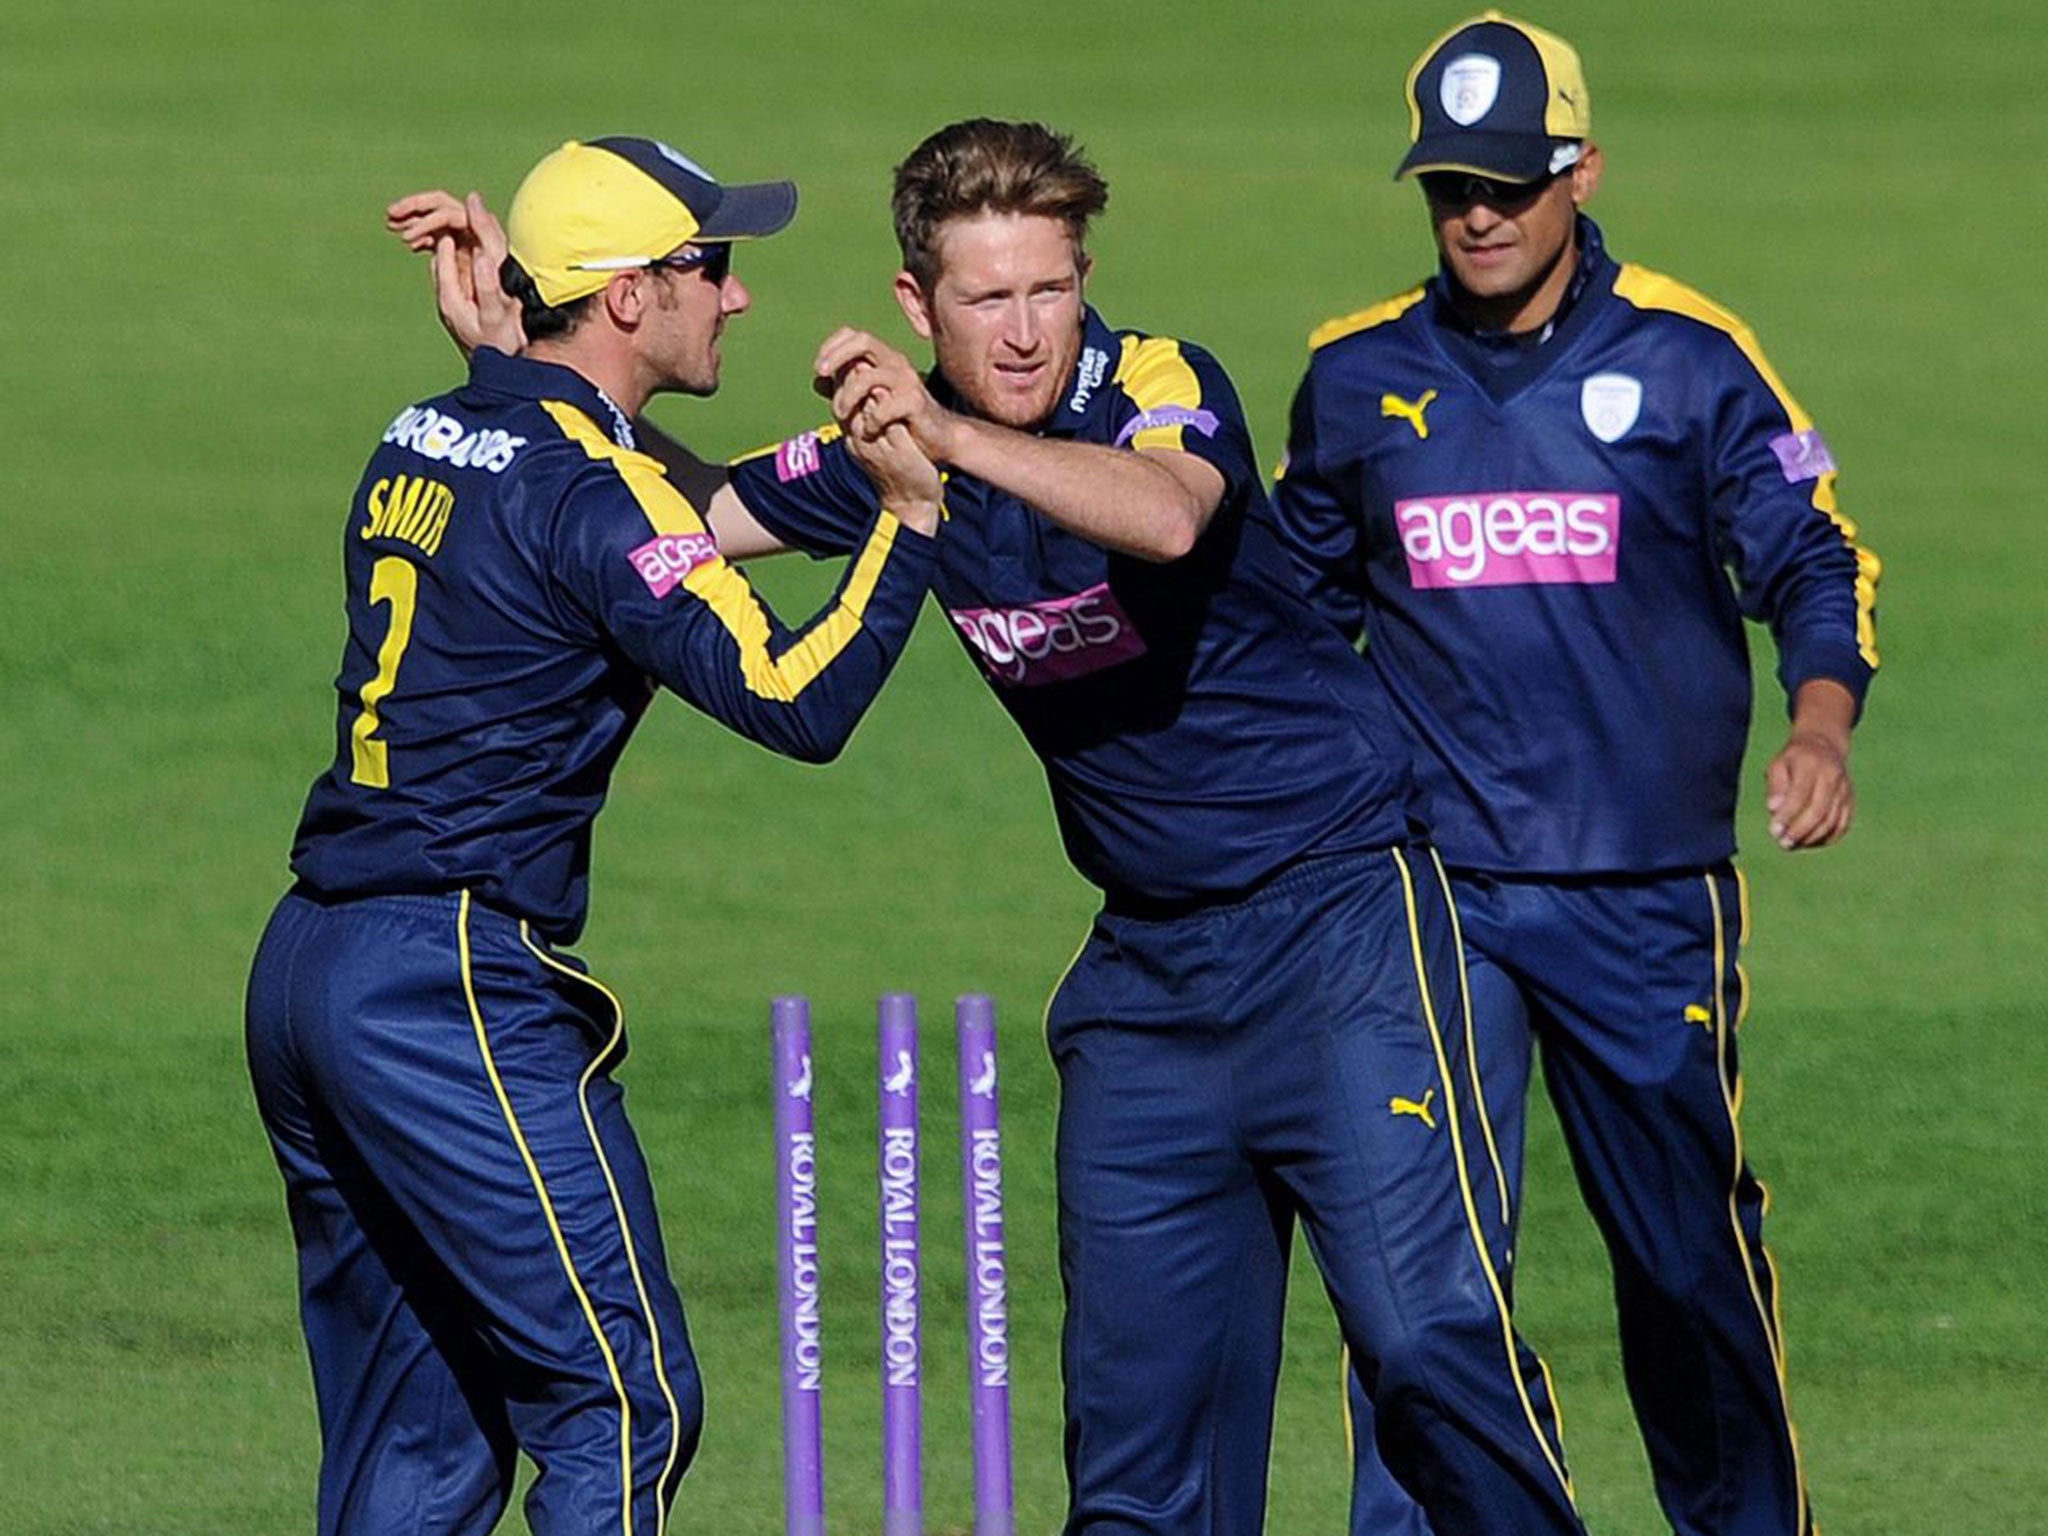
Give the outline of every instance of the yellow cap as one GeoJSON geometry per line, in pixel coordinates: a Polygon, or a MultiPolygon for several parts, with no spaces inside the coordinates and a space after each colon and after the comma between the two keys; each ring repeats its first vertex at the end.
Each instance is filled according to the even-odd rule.
{"type": "Polygon", "coordinates": [[[569,141],[540,161],[526,177],[512,200],[507,221],[509,251],[531,277],[542,300],[552,308],[599,291],[616,271],[651,265],[690,241],[719,242],[772,235],[792,219],[797,205],[796,187],[788,181],[725,186],[668,144],[644,138],[612,137],[587,142],[569,141]]]}

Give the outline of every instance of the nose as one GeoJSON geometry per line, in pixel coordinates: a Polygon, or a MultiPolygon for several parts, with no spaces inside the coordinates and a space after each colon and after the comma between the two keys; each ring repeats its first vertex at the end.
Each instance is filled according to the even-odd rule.
{"type": "Polygon", "coordinates": [[[1027,296],[1020,295],[1006,308],[1001,338],[1008,347],[1019,354],[1030,355],[1038,349],[1041,333],[1039,318],[1027,296]]]}
{"type": "Polygon", "coordinates": [[[737,275],[729,273],[721,286],[720,301],[721,315],[736,315],[744,312],[751,306],[751,293],[737,275]]]}
{"type": "Polygon", "coordinates": [[[1461,222],[1471,234],[1484,235],[1506,221],[1503,213],[1489,201],[1477,197],[1465,202],[1460,211],[1461,222]]]}

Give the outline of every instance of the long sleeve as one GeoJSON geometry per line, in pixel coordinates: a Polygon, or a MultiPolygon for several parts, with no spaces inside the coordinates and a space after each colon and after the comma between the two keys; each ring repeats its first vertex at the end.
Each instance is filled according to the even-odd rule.
{"type": "Polygon", "coordinates": [[[827,761],[840,751],[904,648],[929,584],[937,542],[904,526],[886,510],[872,516],[829,603],[799,629],[784,625],[735,566],[723,559],[701,517],[651,460],[616,450],[579,480],[556,512],[556,576],[577,608],[640,669],[721,723],[778,753],[810,762],[827,761]]]}

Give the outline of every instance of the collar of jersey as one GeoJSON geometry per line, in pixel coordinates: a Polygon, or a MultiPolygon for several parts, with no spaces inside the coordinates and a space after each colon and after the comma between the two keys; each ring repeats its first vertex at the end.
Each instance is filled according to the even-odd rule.
{"type": "Polygon", "coordinates": [[[631,421],[604,391],[573,369],[560,364],[506,355],[490,347],[478,347],[472,357],[470,378],[474,386],[522,399],[563,401],[585,414],[620,447],[637,448],[631,421]]]}
{"type": "Polygon", "coordinates": [[[1457,314],[1451,298],[1451,277],[1441,270],[1431,284],[1432,296],[1428,309],[1439,350],[1488,397],[1503,404],[1560,364],[1575,339],[1603,309],[1601,298],[1610,290],[1619,266],[1607,255],[1599,227],[1581,214],[1578,225],[1580,260],[1565,300],[1541,342],[1531,347],[1509,338],[1473,331],[1457,314]]]}

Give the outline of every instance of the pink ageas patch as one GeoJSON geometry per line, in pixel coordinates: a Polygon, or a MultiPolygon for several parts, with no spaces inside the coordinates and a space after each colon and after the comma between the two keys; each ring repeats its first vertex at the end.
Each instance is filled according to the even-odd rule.
{"type": "Polygon", "coordinates": [[[1413,588],[1431,589],[1538,584],[1611,584],[1616,580],[1621,518],[1620,499],[1612,494],[1564,491],[1502,491],[1466,493],[1396,502],[1394,513],[1413,588]]]}
{"type": "Polygon", "coordinates": [[[775,451],[775,465],[778,482],[788,483],[815,473],[821,466],[821,438],[818,432],[812,431],[784,441],[775,451]]]}
{"type": "Polygon", "coordinates": [[[717,558],[720,552],[714,540],[708,533],[664,534],[629,552],[628,559],[656,598],[663,598],[680,585],[692,570],[717,558]]]}
{"type": "Polygon", "coordinates": [[[1076,678],[1145,654],[1146,644],[1106,582],[1075,594],[1016,607],[949,610],[949,616],[993,681],[1010,686],[1037,686],[1076,678]]]}

